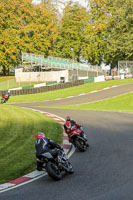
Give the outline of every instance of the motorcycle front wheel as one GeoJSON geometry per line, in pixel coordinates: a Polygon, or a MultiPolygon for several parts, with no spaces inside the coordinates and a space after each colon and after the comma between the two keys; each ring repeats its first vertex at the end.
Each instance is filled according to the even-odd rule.
{"type": "Polygon", "coordinates": [[[68,160],[68,170],[69,174],[73,174],[74,172],[72,165],[68,160]]]}
{"type": "Polygon", "coordinates": [[[5,103],[5,100],[3,99],[1,99],[1,104],[5,103]]]}
{"type": "Polygon", "coordinates": [[[45,168],[49,176],[51,177],[55,180],[60,180],[62,177],[62,175],[59,169],[58,170],[58,166],[54,163],[50,161],[49,161],[46,166],[45,168]]]}
{"type": "Polygon", "coordinates": [[[86,142],[78,138],[77,138],[75,142],[76,147],[80,150],[78,151],[85,152],[87,148],[87,146],[86,142]]]}

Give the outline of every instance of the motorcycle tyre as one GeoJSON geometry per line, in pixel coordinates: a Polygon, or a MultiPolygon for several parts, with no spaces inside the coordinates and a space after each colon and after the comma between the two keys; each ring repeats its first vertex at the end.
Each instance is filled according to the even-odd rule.
{"type": "Polygon", "coordinates": [[[3,99],[1,99],[1,104],[5,103],[5,100],[3,99]]]}
{"type": "Polygon", "coordinates": [[[49,176],[53,178],[55,180],[61,180],[62,178],[62,174],[61,173],[57,174],[52,168],[52,164],[54,164],[50,161],[49,161],[46,166],[45,168],[49,176]]]}
{"type": "Polygon", "coordinates": [[[78,138],[75,142],[75,146],[77,147],[79,151],[84,152],[85,152],[87,148],[87,144],[84,144],[84,148],[82,145],[83,144],[81,144],[79,139],[78,138]]]}

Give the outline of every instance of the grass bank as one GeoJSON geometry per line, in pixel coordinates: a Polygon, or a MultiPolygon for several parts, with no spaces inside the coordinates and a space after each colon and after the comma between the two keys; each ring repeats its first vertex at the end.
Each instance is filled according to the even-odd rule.
{"type": "Polygon", "coordinates": [[[101,89],[112,86],[116,85],[120,85],[124,84],[133,83],[133,79],[126,79],[122,80],[114,80],[102,82],[94,83],[90,83],[78,86],[77,86],[70,88],[58,90],[46,92],[42,93],[34,94],[25,95],[13,96],[9,99],[9,103],[24,102],[30,102],[39,101],[50,100],[58,98],[63,98],[68,96],[72,96],[88,92],[101,89]]]}
{"type": "Polygon", "coordinates": [[[101,101],[93,103],[84,104],[71,106],[59,106],[54,108],[58,108],[68,109],[85,110],[90,110],[107,111],[111,111],[128,112],[133,112],[133,92],[125,95],[122,95],[118,97],[113,98],[106,100],[101,101]]]}
{"type": "Polygon", "coordinates": [[[36,139],[35,135],[36,137],[37,132],[43,132],[45,133],[47,137],[49,137],[58,143],[62,143],[62,129],[60,125],[54,120],[42,114],[35,112],[31,110],[20,108],[14,106],[0,105],[0,139],[1,137],[0,144],[0,184],[16,178],[26,174],[30,172],[35,169],[36,160],[34,150],[34,144],[36,139]]]}

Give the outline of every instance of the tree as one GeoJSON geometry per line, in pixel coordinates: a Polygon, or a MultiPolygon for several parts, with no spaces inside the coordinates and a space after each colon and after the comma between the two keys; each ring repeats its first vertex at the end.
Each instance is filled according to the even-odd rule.
{"type": "Polygon", "coordinates": [[[111,61],[109,62],[114,66],[118,64],[116,63],[120,60],[133,60],[133,1],[131,0],[113,0],[112,3],[112,5],[110,7],[110,13],[108,31],[108,36],[106,46],[106,53],[104,57],[107,61],[111,61]]]}
{"type": "Polygon", "coordinates": [[[133,58],[133,23],[133,4],[132,0],[112,0],[114,1],[108,0],[90,0],[90,13],[91,19],[86,30],[85,36],[85,40],[84,44],[83,53],[86,58],[94,64],[96,64],[94,63],[100,64],[100,62],[104,60],[108,63],[111,63],[112,67],[116,65],[119,60],[125,60],[127,59],[132,60],[133,58]]]}
{"type": "Polygon", "coordinates": [[[83,38],[83,32],[87,22],[87,16],[88,14],[86,8],[82,7],[81,5],[77,3],[72,3],[70,0],[66,6],[64,10],[63,16],[59,25],[59,33],[58,35],[56,44],[53,55],[58,56],[65,58],[75,58],[78,62],[81,54],[83,38]]]}
{"type": "Polygon", "coordinates": [[[17,42],[16,36],[17,34],[16,20],[16,16],[14,14],[15,8],[11,9],[11,1],[7,0],[4,0],[0,2],[0,9],[1,7],[0,16],[0,66],[1,66],[3,70],[3,74],[5,75],[6,74],[6,70],[10,67],[15,66],[17,62],[16,55],[18,55],[18,51],[16,46],[17,42]]]}
{"type": "Polygon", "coordinates": [[[31,23],[27,27],[29,34],[28,33],[29,44],[32,45],[32,49],[28,51],[34,53],[42,54],[46,57],[49,55],[54,44],[55,43],[58,32],[57,27],[57,18],[56,11],[52,5],[50,4],[45,4],[44,2],[40,4],[35,6],[34,16],[31,23]]]}
{"type": "Polygon", "coordinates": [[[102,62],[105,49],[107,34],[108,36],[107,29],[108,24],[106,20],[106,19],[108,11],[107,10],[108,4],[109,2],[105,0],[90,0],[89,4],[90,2],[89,8],[90,6],[88,21],[88,25],[84,32],[84,45],[83,47],[82,54],[90,63],[95,64],[99,64],[102,62]]]}
{"type": "Polygon", "coordinates": [[[28,52],[44,54],[44,56],[47,56],[51,50],[52,46],[56,39],[57,33],[57,18],[55,9],[51,5],[42,3],[38,5],[32,4],[31,0],[3,0],[0,4],[1,9],[0,14],[0,65],[3,69],[4,75],[9,68],[9,67],[13,67],[17,65],[20,61],[21,51],[28,52]]]}

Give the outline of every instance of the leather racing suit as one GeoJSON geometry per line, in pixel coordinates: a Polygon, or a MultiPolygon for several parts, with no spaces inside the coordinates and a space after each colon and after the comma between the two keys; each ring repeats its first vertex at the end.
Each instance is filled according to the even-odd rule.
{"type": "Polygon", "coordinates": [[[75,132],[80,133],[83,132],[77,128],[80,128],[80,125],[78,124],[73,120],[66,120],[65,125],[64,123],[64,128],[65,132],[69,135],[68,136],[70,140],[70,136],[73,131],[77,131],[75,132]]]}
{"type": "Polygon", "coordinates": [[[35,144],[35,152],[37,159],[37,170],[40,170],[38,171],[42,170],[42,166],[43,162],[41,162],[41,161],[43,157],[43,153],[47,152],[51,153],[53,157],[56,157],[58,155],[59,149],[62,149],[61,146],[56,143],[52,140],[48,138],[41,138],[37,140],[35,144]]]}

